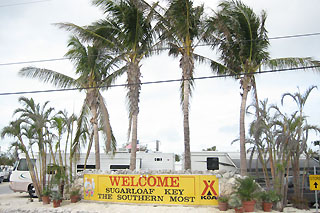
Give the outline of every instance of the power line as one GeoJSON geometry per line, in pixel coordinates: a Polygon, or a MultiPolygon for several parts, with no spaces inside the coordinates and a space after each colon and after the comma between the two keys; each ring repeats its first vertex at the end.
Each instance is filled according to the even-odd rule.
{"type": "Polygon", "coordinates": [[[316,33],[311,33],[301,34],[293,35],[281,36],[270,38],[269,39],[269,40],[284,39],[293,38],[304,37],[315,36],[320,35],[320,33],[318,32],[316,33]]]}
{"type": "Polygon", "coordinates": [[[47,59],[36,60],[30,61],[26,61],[14,62],[4,63],[0,63],[0,66],[15,65],[25,64],[34,63],[50,62],[54,61],[67,60],[71,58],[63,57],[63,58],[59,58],[47,59]]]}
{"type": "MultiPolygon", "coordinates": [[[[58,89],[46,90],[26,91],[7,93],[0,93],[0,96],[16,95],[29,94],[41,93],[60,92],[90,89],[94,88],[115,87],[123,87],[127,86],[136,85],[137,84],[116,84],[114,85],[107,86],[93,87],[73,88],[58,89]]],[[[240,75],[232,74],[226,74],[224,75],[214,75],[210,76],[196,77],[192,79],[179,79],[163,80],[155,81],[143,82],[139,85],[158,84],[163,83],[180,82],[184,80],[199,80],[210,79],[221,78],[230,77],[243,76],[247,74],[238,74],[240,75]]],[[[277,72],[283,72],[299,70],[306,69],[311,69],[315,68],[320,67],[320,66],[307,66],[303,67],[291,68],[286,68],[274,70],[259,71],[254,73],[250,73],[250,75],[255,74],[261,74],[277,72]]]]}
{"type": "Polygon", "coordinates": [[[38,1],[33,1],[21,3],[9,4],[4,5],[0,5],[0,8],[4,7],[8,7],[22,5],[29,4],[40,3],[50,1],[52,0],[40,0],[38,1]]]}
{"type": "MultiPolygon", "coordinates": [[[[49,62],[58,61],[67,60],[71,59],[68,57],[63,57],[61,58],[43,59],[39,60],[25,61],[16,62],[0,63],[0,66],[21,65],[21,64],[38,63],[49,62]]],[[[306,37],[315,36],[319,36],[320,34],[320,32],[315,32],[317,33],[310,33],[293,35],[281,36],[269,38],[269,40],[287,39],[292,38],[306,37]]],[[[171,49],[168,47],[163,47],[165,48],[160,48],[153,50],[156,51],[162,50],[166,50],[171,49]]],[[[201,44],[197,46],[211,46],[212,44],[208,43],[210,44],[201,44]]]]}

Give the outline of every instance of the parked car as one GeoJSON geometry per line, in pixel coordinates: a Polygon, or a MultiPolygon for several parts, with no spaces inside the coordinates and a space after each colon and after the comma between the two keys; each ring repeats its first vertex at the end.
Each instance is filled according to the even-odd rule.
{"type": "Polygon", "coordinates": [[[10,170],[9,166],[5,166],[3,169],[4,175],[4,181],[9,181],[11,173],[11,168],[10,170]]]}
{"type": "MultiPolygon", "coordinates": [[[[304,184],[302,187],[302,175],[300,178],[300,184],[303,190],[303,200],[307,203],[309,207],[313,207],[316,202],[315,197],[315,192],[314,190],[310,190],[309,177],[307,174],[305,177],[304,184]]],[[[294,198],[294,191],[293,176],[289,176],[288,179],[288,192],[287,194],[289,203],[292,203],[294,198]]],[[[320,204],[319,200],[320,198],[320,191],[315,191],[317,192],[318,202],[320,204]]]]}
{"type": "Polygon", "coordinates": [[[0,183],[2,183],[4,179],[4,173],[2,169],[0,167],[0,183]]]}

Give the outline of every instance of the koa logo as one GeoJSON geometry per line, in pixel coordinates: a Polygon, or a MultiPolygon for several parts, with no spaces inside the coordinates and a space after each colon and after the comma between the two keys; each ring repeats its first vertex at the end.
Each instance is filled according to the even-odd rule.
{"type": "Polygon", "coordinates": [[[205,187],[201,195],[201,199],[208,200],[216,200],[217,198],[217,194],[214,188],[213,187],[213,186],[215,182],[214,180],[210,181],[209,179],[209,181],[203,180],[203,182],[205,185],[205,187]]]}

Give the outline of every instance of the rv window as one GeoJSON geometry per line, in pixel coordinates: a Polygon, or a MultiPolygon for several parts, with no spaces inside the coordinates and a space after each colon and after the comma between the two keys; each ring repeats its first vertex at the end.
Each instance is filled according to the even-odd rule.
{"type": "Polygon", "coordinates": [[[110,165],[110,170],[126,169],[129,169],[130,167],[130,165],[110,165]]]}
{"type": "Polygon", "coordinates": [[[219,170],[219,158],[217,157],[208,157],[207,160],[207,170],[219,170]]]}
{"type": "MultiPolygon", "coordinates": [[[[20,159],[19,162],[17,169],[19,171],[29,171],[27,164],[27,163],[26,159],[20,159]]],[[[31,159],[33,165],[34,165],[36,160],[35,159],[31,159]]]]}
{"type": "Polygon", "coordinates": [[[153,160],[158,161],[162,161],[162,158],[156,158],[153,160]]]}
{"type": "MultiPolygon", "coordinates": [[[[77,172],[80,172],[84,170],[84,165],[77,165],[77,172]]],[[[95,169],[96,168],[95,165],[86,165],[86,169],[95,169]]]]}
{"type": "Polygon", "coordinates": [[[13,167],[13,170],[16,170],[19,163],[19,161],[16,161],[13,167]]]}

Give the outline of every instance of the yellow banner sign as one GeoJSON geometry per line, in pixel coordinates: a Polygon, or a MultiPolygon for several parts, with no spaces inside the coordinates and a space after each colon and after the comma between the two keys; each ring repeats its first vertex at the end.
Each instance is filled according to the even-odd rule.
{"type": "Polygon", "coordinates": [[[138,203],[172,204],[195,205],[216,205],[218,204],[217,200],[219,189],[218,179],[213,175],[103,175],[90,174],[84,175],[84,200],[91,200],[113,202],[138,203]]]}

